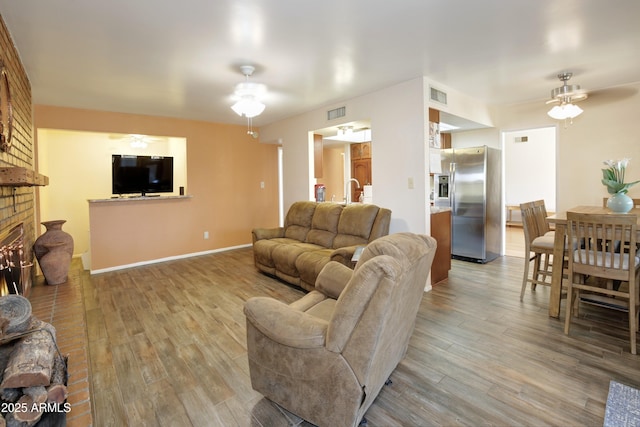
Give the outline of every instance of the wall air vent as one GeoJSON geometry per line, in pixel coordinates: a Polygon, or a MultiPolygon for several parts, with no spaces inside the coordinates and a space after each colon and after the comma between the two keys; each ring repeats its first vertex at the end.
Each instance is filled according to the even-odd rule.
{"type": "Polygon", "coordinates": [[[528,137],[526,136],[522,136],[518,137],[515,137],[515,142],[517,143],[521,143],[528,142],[528,137]]]}
{"type": "Polygon", "coordinates": [[[447,94],[444,92],[439,90],[432,87],[430,87],[430,98],[431,100],[442,104],[447,105],[447,94]]]}
{"type": "Polygon", "coordinates": [[[346,115],[346,107],[343,106],[332,110],[327,111],[327,120],[332,120],[343,117],[346,115]]]}

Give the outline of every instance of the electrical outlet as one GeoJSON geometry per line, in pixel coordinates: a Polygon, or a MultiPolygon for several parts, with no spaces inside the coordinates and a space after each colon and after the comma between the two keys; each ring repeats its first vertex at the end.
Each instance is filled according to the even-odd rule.
{"type": "Polygon", "coordinates": [[[266,182],[262,181],[260,183],[260,188],[263,189],[265,188],[265,183],[266,182]]]}
{"type": "Polygon", "coordinates": [[[209,239],[209,233],[208,231],[204,231],[204,239],[209,239]]]}

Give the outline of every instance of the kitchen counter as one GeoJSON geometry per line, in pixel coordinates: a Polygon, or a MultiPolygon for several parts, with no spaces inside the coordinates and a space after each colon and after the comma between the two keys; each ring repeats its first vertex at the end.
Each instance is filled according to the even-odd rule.
{"type": "Polygon", "coordinates": [[[431,236],[437,240],[437,247],[431,270],[431,278],[432,286],[448,278],[448,272],[451,268],[451,208],[431,207],[431,236]]]}
{"type": "Polygon", "coordinates": [[[441,207],[431,206],[430,209],[430,213],[432,214],[436,214],[442,212],[450,212],[452,208],[448,207],[441,207]]]}

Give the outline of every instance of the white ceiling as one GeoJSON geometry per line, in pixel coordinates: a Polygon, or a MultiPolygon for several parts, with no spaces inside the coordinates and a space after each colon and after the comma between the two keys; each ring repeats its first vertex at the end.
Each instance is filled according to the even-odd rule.
{"type": "Polygon", "coordinates": [[[571,82],[589,91],[640,81],[640,0],[401,0],[394,2],[386,0],[180,0],[0,0],[0,12],[9,29],[31,82],[34,103],[242,124],[246,122],[230,110],[233,87],[244,79],[238,68],[242,63],[257,66],[252,81],[268,85],[267,110],[253,121],[258,126],[321,107],[332,106],[344,100],[423,75],[440,83],[489,103],[507,104],[538,100],[544,103],[553,88],[561,85],[556,75],[566,70],[575,72],[571,82]]]}

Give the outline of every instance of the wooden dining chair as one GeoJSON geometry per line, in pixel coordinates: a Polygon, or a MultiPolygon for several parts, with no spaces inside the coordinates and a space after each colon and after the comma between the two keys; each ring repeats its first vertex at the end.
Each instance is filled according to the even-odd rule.
{"type": "Polygon", "coordinates": [[[525,238],[525,265],[520,297],[521,302],[528,283],[531,283],[532,290],[535,290],[536,285],[540,284],[549,286],[551,284],[552,268],[551,258],[553,253],[554,245],[554,232],[550,230],[546,220],[547,214],[544,200],[537,200],[520,204],[521,215],[525,238]],[[529,277],[529,269],[532,260],[534,264],[530,279],[529,277]]]}
{"type": "MultiPolygon", "coordinates": [[[[633,202],[634,208],[640,208],[640,199],[636,198],[632,198],[633,202]]],[[[603,207],[607,208],[608,197],[604,197],[603,200],[603,207]]],[[[619,242],[617,242],[617,246],[619,246],[619,242]]],[[[637,250],[639,249],[637,248],[636,248],[637,250]]],[[[639,241],[638,243],[640,243],[639,241]]]]}
{"type": "Polygon", "coordinates": [[[565,334],[569,334],[572,318],[579,316],[579,303],[587,303],[615,310],[628,312],[631,354],[636,354],[636,335],[638,328],[639,299],[638,294],[638,281],[640,277],[640,260],[636,254],[637,232],[637,216],[626,214],[586,214],[567,212],[567,231],[569,238],[583,243],[568,256],[568,279],[565,327],[565,334]],[[617,289],[607,284],[613,281],[618,281],[624,284],[617,289]],[[604,279],[606,284],[604,286],[599,279],[604,279]]]}

